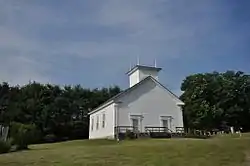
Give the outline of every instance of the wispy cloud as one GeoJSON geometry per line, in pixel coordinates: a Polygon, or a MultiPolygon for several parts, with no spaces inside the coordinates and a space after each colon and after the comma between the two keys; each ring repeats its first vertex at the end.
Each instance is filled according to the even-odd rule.
{"type": "MultiPolygon", "coordinates": [[[[235,23],[236,18],[232,13],[237,9],[237,5],[214,0],[210,1],[201,1],[195,0],[191,1],[147,0],[125,0],[110,0],[100,1],[96,0],[86,1],[52,1],[48,0],[26,1],[2,0],[0,4],[0,80],[9,81],[14,84],[21,84],[26,83],[30,80],[36,80],[42,82],[51,82],[63,84],[68,83],[82,83],[87,86],[103,86],[115,83],[125,86],[123,74],[131,62],[135,62],[138,55],[145,64],[153,63],[156,57],[161,66],[166,69],[162,81],[177,91],[181,80],[187,72],[183,65],[177,66],[171,62],[176,61],[182,64],[191,59],[199,59],[210,57],[230,56],[237,51],[246,52],[245,44],[249,39],[249,20],[235,23]]],[[[193,69],[196,62],[188,66],[193,69]]]]}

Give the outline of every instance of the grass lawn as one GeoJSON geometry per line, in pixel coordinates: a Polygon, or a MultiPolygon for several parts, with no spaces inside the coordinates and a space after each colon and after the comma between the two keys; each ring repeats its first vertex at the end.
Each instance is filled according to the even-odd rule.
{"type": "Polygon", "coordinates": [[[0,155],[0,166],[83,166],[87,165],[104,166],[199,166],[233,166],[250,165],[250,134],[246,134],[240,138],[237,136],[233,137],[225,136],[205,140],[191,139],[150,139],[130,141],[126,141],[118,143],[113,141],[101,140],[90,141],[88,140],[79,140],[60,143],[36,145],[30,146],[30,150],[0,155]]]}

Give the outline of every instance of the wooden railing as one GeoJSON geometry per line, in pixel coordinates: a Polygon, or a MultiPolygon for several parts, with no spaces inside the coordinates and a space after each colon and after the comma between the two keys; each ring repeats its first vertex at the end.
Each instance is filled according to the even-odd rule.
{"type": "MultiPolygon", "coordinates": [[[[118,133],[124,133],[128,131],[134,132],[135,133],[139,133],[143,131],[137,130],[139,129],[132,126],[117,126],[116,128],[115,126],[115,131],[118,133]]],[[[164,132],[173,133],[173,131],[166,127],[151,126],[147,126],[146,128],[145,126],[145,132],[164,132]]],[[[183,133],[185,132],[183,127],[176,127],[176,133],[183,133]]]]}
{"type": "Polygon", "coordinates": [[[114,128],[115,130],[115,139],[116,137],[119,140],[125,139],[124,138],[131,134],[136,138],[143,137],[160,138],[165,138],[178,137],[182,137],[185,135],[184,128],[182,127],[176,127],[176,131],[173,131],[166,127],[150,126],[145,127],[145,130],[143,131],[137,130],[139,129],[132,126],[118,126],[114,128]]]}
{"type": "Polygon", "coordinates": [[[134,133],[139,132],[138,128],[136,128],[132,126],[117,126],[116,128],[115,126],[115,131],[119,133],[125,133],[127,131],[136,132],[134,133]]]}
{"type": "Polygon", "coordinates": [[[140,133],[138,129],[139,128],[136,128],[132,126],[118,126],[114,128],[115,130],[115,138],[119,140],[125,139],[127,132],[131,132],[132,135],[129,136],[132,136],[134,138],[138,138],[139,133],[140,133]]]}
{"type": "MultiPolygon", "coordinates": [[[[151,126],[147,126],[146,128],[145,126],[145,132],[173,132],[173,131],[166,127],[151,126]]],[[[139,129],[132,126],[117,126],[116,128],[115,126],[115,131],[119,132],[120,133],[124,133],[129,130],[129,131],[136,132],[141,132],[138,130],[139,129]]],[[[184,128],[182,127],[176,127],[176,132],[184,133],[184,128]]]]}
{"type": "Polygon", "coordinates": [[[185,133],[184,127],[176,127],[176,133],[185,133]]]}
{"type": "Polygon", "coordinates": [[[167,132],[171,133],[172,131],[166,127],[157,127],[153,126],[155,127],[145,127],[145,131],[148,132],[152,132],[150,133],[155,132],[167,132]]]}

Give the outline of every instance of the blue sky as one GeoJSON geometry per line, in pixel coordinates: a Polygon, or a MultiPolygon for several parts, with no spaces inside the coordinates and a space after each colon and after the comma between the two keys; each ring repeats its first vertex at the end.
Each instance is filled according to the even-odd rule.
{"type": "Polygon", "coordinates": [[[0,81],[7,81],[13,84],[25,84],[32,80],[44,83],[63,84],[80,84],[85,87],[92,88],[117,84],[124,89],[128,87],[128,78],[125,74],[131,63],[135,65],[138,55],[142,64],[153,65],[156,58],[158,66],[163,68],[160,74],[160,81],[175,93],[180,94],[180,84],[185,77],[193,73],[232,70],[240,70],[250,73],[250,1],[246,0],[166,0],[34,0],[0,0],[0,81]]]}

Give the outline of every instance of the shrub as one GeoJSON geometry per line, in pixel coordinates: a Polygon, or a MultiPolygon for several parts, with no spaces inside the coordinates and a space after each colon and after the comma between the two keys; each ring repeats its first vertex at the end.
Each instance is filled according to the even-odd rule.
{"type": "Polygon", "coordinates": [[[171,133],[163,132],[152,132],[151,134],[150,132],[150,137],[153,138],[171,138],[171,133]]]}
{"type": "Polygon", "coordinates": [[[202,139],[206,139],[211,137],[207,135],[205,135],[193,134],[189,133],[185,135],[185,138],[189,138],[202,139]]]}
{"type": "Polygon", "coordinates": [[[72,124],[70,131],[70,139],[81,139],[88,138],[88,124],[85,123],[87,122],[81,121],[74,121],[72,124]]]}
{"type": "Polygon", "coordinates": [[[136,134],[133,132],[129,130],[126,130],[125,137],[125,139],[135,139],[136,138],[136,134]]]}
{"type": "Polygon", "coordinates": [[[9,140],[5,141],[1,139],[0,140],[0,154],[9,152],[11,147],[11,141],[9,140]]]}
{"type": "Polygon", "coordinates": [[[34,143],[37,138],[38,134],[38,132],[36,130],[36,126],[32,124],[27,124],[17,123],[15,122],[11,124],[10,135],[13,140],[13,143],[17,146],[17,150],[27,149],[29,144],[34,143]]]}

